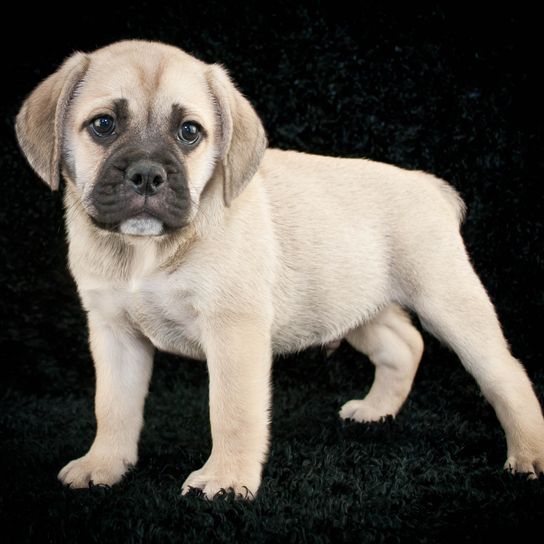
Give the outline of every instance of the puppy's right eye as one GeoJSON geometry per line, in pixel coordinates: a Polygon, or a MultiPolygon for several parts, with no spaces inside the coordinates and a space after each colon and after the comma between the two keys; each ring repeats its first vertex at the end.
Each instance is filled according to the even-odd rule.
{"type": "Polygon", "coordinates": [[[101,115],[92,120],[90,124],[90,127],[94,134],[99,137],[103,137],[111,135],[115,129],[115,122],[112,116],[106,115],[101,115]]]}

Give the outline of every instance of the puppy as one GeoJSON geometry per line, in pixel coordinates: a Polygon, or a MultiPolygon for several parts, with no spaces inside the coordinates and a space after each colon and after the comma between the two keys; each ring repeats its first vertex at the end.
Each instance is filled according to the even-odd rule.
{"type": "Polygon", "coordinates": [[[416,312],[424,326],[455,351],[494,408],[506,435],[508,454],[506,468],[535,477],[544,470],[544,418],[530,382],[521,364],[511,356],[489,297],[470,264],[459,230],[465,206],[449,184],[428,174],[361,159],[342,159],[269,149],[259,117],[219,65],[207,65],[175,47],[144,41],[122,41],[88,54],[76,53],[27,97],[15,122],[19,144],[35,172],[55,190],[62,175],[66,181],[65,202],[70,267],[89,321],[90,347],[96,370],[96,438],[87,454],[69,463],[58,473],[61,481],[77,489],[93,484],[115,484],[137,460],[137,448],[155,348],[208,362],[213,447],[207,463],[186,478],[182,492],[199,487],[208,498],[223,489],[248,497],[256,495],[268,449],[272,355],[344,339],[371,359],[376,368],[372,387],[366,398],[348,401],[340,410],[340,417],[364,422],[396,414],[407,397],[422,354],[423,342],[403,308],[416,312]]]}

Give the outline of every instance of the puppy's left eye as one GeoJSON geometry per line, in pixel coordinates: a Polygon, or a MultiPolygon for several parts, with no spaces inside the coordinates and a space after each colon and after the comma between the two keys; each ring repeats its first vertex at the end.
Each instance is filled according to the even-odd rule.
{"type": "Polygon", "coordinates": [[[196,122],[188,121],[182,124],[179,129],[178,134],[179,139],[185,144],[194,145],[200,140],[201,134],[201,127],[196,122]]]}

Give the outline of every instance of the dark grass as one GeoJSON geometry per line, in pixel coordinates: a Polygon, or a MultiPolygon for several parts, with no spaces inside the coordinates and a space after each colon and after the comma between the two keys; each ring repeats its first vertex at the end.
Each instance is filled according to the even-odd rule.
{"type": "Polygon", "coordinates": [[[470,209],[463,230],[476,268],[493,298],[515,355],[524,361],[542,402],[544,394],[542,358],[543,276],[543,116],[540,71],[542,51],[536,14],[496,9],[489,13],[461,10],[397,11],[368,1],[357,9],[329,11],[322,3],[307,7],[281,1],[265,12],[239,6],[232,11],[226,3],[141,2],[130,7],[89,8],[68,24],[48,7],[32,12],[33,27],[27,26],[28,12],[6,22],[19,32],[3,47],[6,57],[0,160],[2,192],[0,211],[1,329],[0,465],[1,469],[0,522],[4,542],[73,542],[280,541],[285,542],[422,541],[484,542],[496,534],[519,538],[541,528],[544,511],[544,483],[502,473],[506,442],[493,412],[455,357],[427,335],[427,348],[412,394],[399,416],[380,425],[343,424],[336,416],[341,404],[368,391],[373,373],[368,361],[345,344],[327,361],[318,348],[275,361],[272,448],[259,497],[252,503],[235,502],[228,495],[212,503],[195,496],[180,496],[183,478],[205,461],[211,444],[207,411],[207,374],[205,365],[159,354],[147,405],[138,466],[115,488],[67,491],[56,480],[56,473],[69,460],[84,453],[93,439],[93,370],[86,346],[85,321],[67,270],[60,195],[48,193],[26,166],[13,141],[12,120],[24,95],[74,49],[89,50],[119,38],[140,37],[164,40],[183,47],[205,60],[223,62],[262,115],[272,145],[340,156],[362,156],[428,171],[447,179],[461,192],[470,209]],[[25,41],[34,44],[34,51],[20,48],[25,41]]]}

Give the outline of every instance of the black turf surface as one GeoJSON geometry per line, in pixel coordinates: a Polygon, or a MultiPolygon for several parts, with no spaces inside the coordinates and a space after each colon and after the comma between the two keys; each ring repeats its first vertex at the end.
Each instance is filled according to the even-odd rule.
{"type": "Polygon", "coordinates": [[[135,2],[130,8],[89,4],[78,8],[80,15],[26,7],[4,21],[3,49],[0,226],[1,275],[0,524],[3,542],[204,542],[488,541],[493,533],[521,541],[530,530],[541,530],[544,510],[544,479],[530,482],[502,473],[506,442],[493,412],[455,357],[427,335],[426,352],[410,398],[396,420],[379,425],[342,424],[336,414],[343,402],[365,393],[373,378],[371,365],[345,344],[327,361],[317,348],[275,362],[272,449],[259,496],[254,503],[234,503],[229,497],[210,503],[193,496],[180,497],[180,485],[186,476],[205,461],[210,448],[206,365],[159,354],[148,400],[138,467],[115,488],[72,491],[60,487],[55,475],[66,462],[84,453],[93,439],[93,369],[87,349],[84,317],[67,269],[60,194],[52,194],[34,176],[15,146],[12,120],[24,96],[74,49],[90,50],[117,39],[143,37],[171,42],[207,61],[223,62],[264,119],[271,145],[339,156],[363,156],[433,173],[450,181],[461,193],[469,208],[463,232],[476,268],[495,303],[514,354],[524,362],[542,402],[544,394],[542,334],[544,257],[542,252],[544,208],[542,194],[544,128],[541,37],[538,14],[506,8],[480,13],[471,9],[415,11],[380,7],[381,3],[363,2],[356,8],[330,10],[320,3],[308,8],[285,0],[264,11],[225,2],[135,2]]]}

